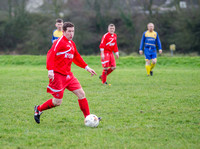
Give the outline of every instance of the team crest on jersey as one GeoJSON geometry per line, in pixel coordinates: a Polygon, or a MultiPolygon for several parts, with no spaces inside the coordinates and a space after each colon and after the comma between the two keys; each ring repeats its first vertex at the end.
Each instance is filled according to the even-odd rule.
{"type": "Polygon", "coordinates": [[[57,92],[56,97],[59,97],[59,93],[58,94],[57,92]]]}
{"type": "Polygon", "coordinates": [[[67,74],[66,79],[70,79],[70,75],[68,75],[67,74]]]}

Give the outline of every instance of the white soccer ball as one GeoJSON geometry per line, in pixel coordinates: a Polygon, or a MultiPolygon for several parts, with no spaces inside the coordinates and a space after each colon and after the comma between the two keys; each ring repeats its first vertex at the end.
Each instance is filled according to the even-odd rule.
{"type": "Polygon", "coordinates": [[[97,116],[93,114],[91,114],[87,116],[84,121],[85,125],[89,127],[97,127],[99,124],[99,120],[97,116]]]}

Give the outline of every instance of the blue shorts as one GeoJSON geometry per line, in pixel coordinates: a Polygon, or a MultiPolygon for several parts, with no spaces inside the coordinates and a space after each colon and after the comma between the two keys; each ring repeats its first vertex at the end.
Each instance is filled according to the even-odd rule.
{"type": "Polygon", "coordinates": [[[145,53],[145,59],[148,59],[149,60],[157,58],[157,53],[155,52],[151,53],[145,53]]]}

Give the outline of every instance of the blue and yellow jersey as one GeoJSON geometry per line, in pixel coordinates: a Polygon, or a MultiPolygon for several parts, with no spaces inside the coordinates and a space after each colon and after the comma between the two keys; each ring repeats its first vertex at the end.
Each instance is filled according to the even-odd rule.
{"type": "Polygon", "coordinates": [[[59,38],[63,35],[63,32],[62,31],[58,31],[57,29],[53,31],[52,40],[52,44],[53,42],[53,41],[58,39],[59,38]]]}
{"type": "Polygon", "coordinates": [[[160,40],[157,32],[153,31],[154,32],[149,32],[148,30],[144,32],[141,40],[140,46],[140,50],[143,50],[143,46],[146,52],[147,48],[149,52],[156,52],[156,45],[157,45],[159,50],[162,50],[162,48],[160,40]]]}

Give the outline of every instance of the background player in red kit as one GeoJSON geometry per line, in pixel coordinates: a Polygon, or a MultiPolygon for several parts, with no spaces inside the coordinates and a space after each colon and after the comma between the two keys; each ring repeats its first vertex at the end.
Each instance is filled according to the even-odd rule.
{"type": "Polygon", "coordinates": [[[117,59],[119,58],[119,55],[117,43],[117,35],[113,32],[115,32],[115,26],[114,24],[110,24],[108,27],[108,31],[102,38],[100,45],[101,57],[101,61],[103,69],[102,75],[99,77],[102,81],[103,84],[107,84],[107,75],[109,75],[112,71],[116,69],[116,64],[115,59],[113,54],[113,50],[115,54],[117,59]]]}
{"type": "Polygon", "coordinates": [[[48,72],[49,84],[47,87],[47,92],[52,94],[53,98],[48,100],[44,103],[42,105],[38,105],[34,107],[35,115],[34,113],[34,118],[37,123],[40,123],[40,116],[42,113],[42,111],[52,108],[61,104],[63,96],[64,90],[67,89],[75,94],[78,98],[79,105],[85,117],[90,114],[88,103],[87,98],[86,100],[85,94],[80,84],[71,71],[71,65],[73,61],[78,67],[84,68],[93,75],[96,74],[94,70],[88,67],[88,66],[84,61],[78,52],[75,44],[72,40],[74,35],[74,25],[70,22],[65,22],[63,26],[63,36],[62,36],[56,41],[54,43],[51,48],[48,52],[47,55],[47,66],[48,72]]]}

